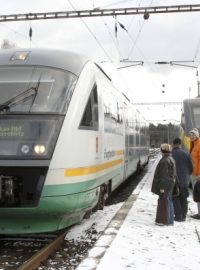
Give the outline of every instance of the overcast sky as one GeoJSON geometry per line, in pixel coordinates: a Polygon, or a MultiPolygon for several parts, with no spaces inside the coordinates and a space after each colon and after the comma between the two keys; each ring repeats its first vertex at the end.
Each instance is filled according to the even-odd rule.
{"type": "MultiPolygon", "coordinates": [[[[115,19],[111,17],[85,18],[67,19],[12,22],[0,23],[0,43],[4,39],[8,39],[19,47],[43,47],[65,49],[85,54],[98,63],[109,73],[115,83],[130,98],[133,103],[146,102],[150,103],[155,102],[174,101],[181,102],[183,99],[197,96],[197,82],[196,69],[194,68],[154,64],[158,61],[195,61],[195,63],[185,63],[188,65],[198,66],[200,58],[200,12],[190,12],[185,13],[179,13],[151,14],[148,20],[144,20],[143,15],[117,16],[117,22],[121,23],[128,31],[123,30],[118,24],[117,38],[115,34],[115,19]],[[115,70],[127,64],[119,62],[124,59],[131,61],[143,61],[145,65],[115,70]],[[29,29],[31,25],[33,31],[32,42],[29,38],[29,29]]],[[[98,8],[114,8],[171,5],[194,4],[200,4],[200,1],[192,0],[131,0],[127,1],[113,0],[23,0],[0,0],[1,8],[0,15],[6,14],[44,12],[67,11],[98,8]]],[[[175,105],[149,106],[140,106],[140,110],[144,112],[146,118],[155,120],[164,119],[180,119],[180,106],[175,105]]]]}

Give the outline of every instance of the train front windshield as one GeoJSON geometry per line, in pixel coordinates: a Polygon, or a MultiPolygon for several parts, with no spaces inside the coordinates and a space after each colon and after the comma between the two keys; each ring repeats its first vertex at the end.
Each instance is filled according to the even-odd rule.
{"type": "Polygon", "coordinates": [[[17,66],[13,67],[1,67],[0,70],[0,160],[5,159],[50,159],[52,155],[64,118],[69,103],[71,98],[76,81],[76,76],[68,72],[57,69],[43,67],[17,66]]]}
{"type": "Polygon", "coordinates": [[[0,67],[0,113],[64,113],[66,110],[72,94],[76,80],[76,76],[66,71],[65,71],[43,67],[27,66],[23,67],[19,66],[17,67],[0,67]]]}

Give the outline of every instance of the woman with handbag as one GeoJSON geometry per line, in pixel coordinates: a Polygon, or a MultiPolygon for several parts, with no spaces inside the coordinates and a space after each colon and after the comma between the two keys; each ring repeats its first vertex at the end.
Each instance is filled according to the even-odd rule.
{"type": "Polygon", "coordinates": [[[152,184],[152,188],[151,189],[152,193],[159,195],[155,221],[157,225],[173,225],[174,221],[174,209],[172,199],[172,195],[174,187],[176,175],[176,171],[175,162],[171,155],[172,148],[171,145],[167,144],[162,144],[160,148],[162,155],[162,157],[159,162],[156,168],[152,184]]]}

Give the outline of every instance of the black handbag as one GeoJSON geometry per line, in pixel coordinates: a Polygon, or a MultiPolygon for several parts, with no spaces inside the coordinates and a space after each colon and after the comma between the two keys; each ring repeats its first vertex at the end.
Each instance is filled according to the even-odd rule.
{"type": "Polygon", "coordinates": [[[155,222],[158,223],[168,225],[169,223],[169,210],[168,201],[166,197],[164,196],[159,196],[157,203],[156,217],[155,222]]]}

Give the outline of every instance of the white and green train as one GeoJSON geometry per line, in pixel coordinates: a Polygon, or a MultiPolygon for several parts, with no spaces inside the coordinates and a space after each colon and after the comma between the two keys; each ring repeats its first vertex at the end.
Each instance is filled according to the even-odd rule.
{"type": "Polygon", "coordinates": [[[141,166],[148,162],[149,148],[149,133],[148,124],[125,96],[113,86],[112,82],[100,67],[85,57],[70,52],[44,49],[20,49],[16,50],[0,50],[0,234],[13,234],[45,232],[59,230],[80,221],[86,213],[98,204],[103,204],[106,198],[126,179],[141,166]]]}

